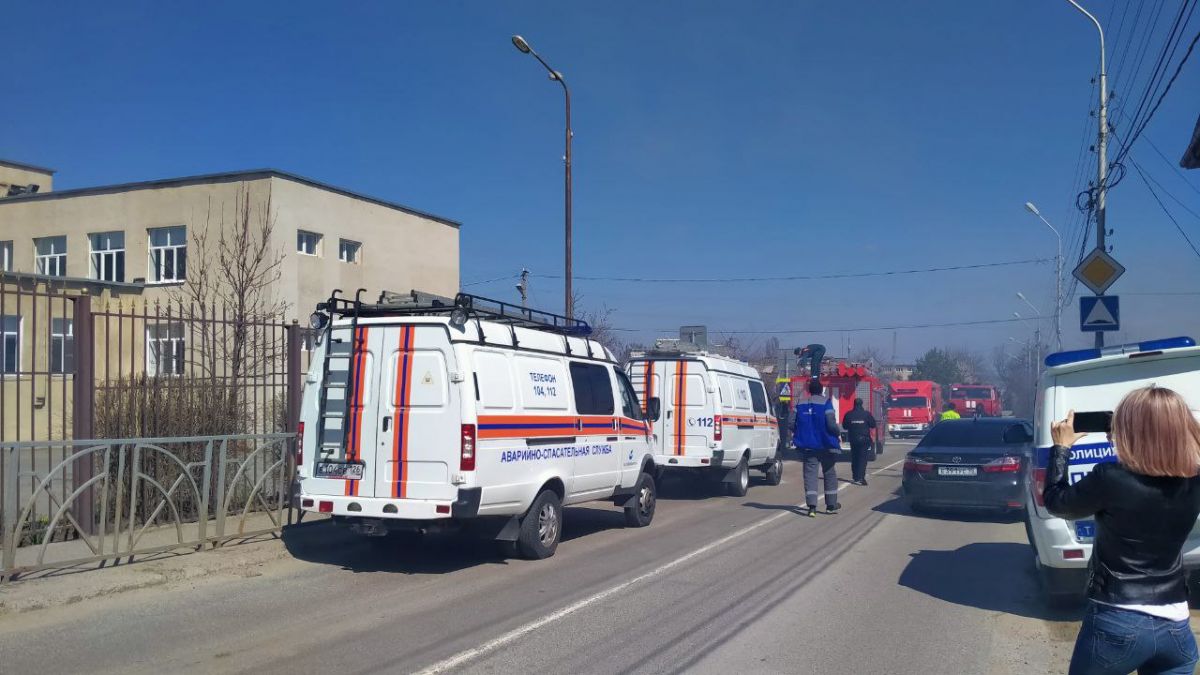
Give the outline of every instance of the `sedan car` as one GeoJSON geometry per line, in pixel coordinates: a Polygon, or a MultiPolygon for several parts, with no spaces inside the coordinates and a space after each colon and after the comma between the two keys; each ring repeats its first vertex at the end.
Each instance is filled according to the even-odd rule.
{"type": "Polygon", "coordinates": [[[1024,508],[1023,492],[1032,455],[1033,428],[1029,422],[1011,418],[975,418],[938,422],[906,457],[903,469],[903,493],[906,501],[915,511],[927,506],[971,508],[1019,511],[1024,508]]]}

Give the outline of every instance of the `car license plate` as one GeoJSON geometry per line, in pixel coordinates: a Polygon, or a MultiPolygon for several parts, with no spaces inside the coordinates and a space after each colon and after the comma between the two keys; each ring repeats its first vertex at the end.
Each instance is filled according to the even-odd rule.
{"type": "Polygon", "coordinates": [[[966,467],[945,466],[941,467],[938,467],[937,475],[944,476],[976,476],[978,471],[976,467],[966,467]]]}
{"type": "Polygon", "coordinates": [[[1075,524],[1077,539],[1081,541],[1094,539],[1096,530],[1095,521],[1077,521],[1075,524]]]}
{"type": "Polygon", "coordinates": [[[348,479],[346,480],[362,480],[364,473],[364,465],[355,463],[345,463],[321,462],[316,464],[315,476],[319,478],[348,479]]]}

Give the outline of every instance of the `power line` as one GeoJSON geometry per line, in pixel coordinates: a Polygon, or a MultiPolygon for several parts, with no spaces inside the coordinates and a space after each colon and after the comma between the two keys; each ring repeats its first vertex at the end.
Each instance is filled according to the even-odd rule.
{"type": "MultiPolygon", "coordinates": [[[[1178,198],[1151,175],[1147,172],[1143,171],[1143,177],[1147,178],[1151,181],[1164,193],[1186,211],[1198,219],[1200,219],[1200,214],[1193,210],[1185,203],[1178,198]]],[[[1134,165],[1136,169],[1141,170],[1141,167],[1131,155],[1130,160],[1134,165]]]]}
{"type": "Polygon", "coordinates": [[[1153,197],[1164,213],[1173,224],[1179,233],[1189,245],[1198,258],[1200,255],[1200,251],[1161,200],[1139,165],[1130,158],[1136,171],[1143,181],[1153,197]]]}
{"type": "MultiPolygon", "coordinates": [[[[1128,154],[1132,146],[1147,126],[1159,108],[1193,52],[1196,45],[1200,40],[1200,31],[1198,31],[1189,44],[1187,49],[1171,77],[1167,82],[1157,100],[1139,123],[1134,116],[1135,126],[1133,132],[1113,163],[1117,165],[1128,154]]],[[[1196,6],[1193,2],[1187,17],[1180,29],[1180,37],[1182,37],[1182,28],[1186,27],[1196,6]]],[[[1178,39],[1175,45],[1170,50],[1170,55],[1163,64],[1163,75],[1169,63],[1169,59],[1174,55],[1175,49],[1178,45],[1178,39]]],[[[1158,76],[1151,78],[1151,86],[1158,76]]],[[[1149,86],[1146,94],[1151,95],[1149,86]]],[[[1184,11],[1181,7],[1181,16],[1184,11]]],[[[1170,34],[1167,41],[1171,40],[1170,34]]],[[[1164,46],[1164,53],[1167,47],[1164,46]]],[[[1185,1],[1184,6],[1188,5],[1185,1]]]]}
{"type": "Polygon", "coordinates": [[[483,280],[468,282],[461,285],[465,287],[491,283],[498,281],[514,279],[518,278],[519,275],[510,274],[504,276],[483,280]]]}
{"type": "MultiPolygon", "coordinates": [[[[767,330],[731,330],[709,329],[710,333],[750,335],[805,334],[847,332],[861,332],[950,327],[1011,323],[1027,321],[1028,317],[953,322],[916,324],[885,326],[811,329],[767,330]]],[[[676,328],[663,328],[656,331],[661,332],[676,330],[676,328]]],[[[631,331],[636,329],[613,329],[624,331],[631,331]]]]}
{"type": "MultiPolygon", "coordinates": [[[[1040,264],[1050,262],[1050,258],[1033,259],[964,265],[874,272],[850,273],[764,277],[698,278],[654,278],[640,277],[574,276],[578,280],[645,283],[727,283],[789,281],[802,281],[909,275],[913,274],[980,269],[1031,264],[1040,264]]],[[[551,279],[561,279],[563,275],[551,274],[534,274],[533,276],[551,279]]]]}
{"type": "Polygon", "coordinates": [[[1194,191],[1200,194],[1200,188],[1193,184],[1182,172],[1177,165],[1167,158],[1150,137],[1146,137],[1145,141],[1164,162],[1173,169],[1177,176],[1194,191]]]}

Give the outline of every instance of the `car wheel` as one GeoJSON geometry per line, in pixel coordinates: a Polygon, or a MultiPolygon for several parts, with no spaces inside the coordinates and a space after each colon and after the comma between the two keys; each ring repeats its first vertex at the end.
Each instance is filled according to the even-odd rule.
{"type": "Polygon", "coordinates": [[[642,473],[635,489],[635,500],[624,508],[624,514],[626,525],[630,527],[645,527],[651,523],[656,509],[657,489],[653,476],[648,473],[642,473]]]}
{"type": "Polygon", "coordinates": [[[1077,607],[1085,600],[1085,595],[1082,589],[1076,588],[1066,588],[1053,577],[1053,571],[1042,565],[1035,550],[1034,555],[1034,566],[1046,605],[1053,609],[1072,609],[1077,607]]]}
{"type": "Polygon", "coordinates": [[[914,499],[909,498],[905,500],[905,502],[911,512],[918,514],[922,514],[927,513],[928,509],[924,504],[914,499]]]}
{"type": "Polygon", "coordinates": [[[522,520],[517,545],[522,556],[529,559],[544,559],[553,556],[561,536],[562,511],[560,498],[552,491],[547,489],[540,493],[522,520]]]}
{"type": "Polygon", "coordinates": [[[781,458],[775,457],[769,464],[765,472],[765,483],[770,486],[776,486],[782,483],[783,463],[781,458]]]}
{"type": "Polygon", "coordinates": [[[746,458],[742,457],[735,469],[735,479],[731,482],[725,484],[728,495],[735,497],[742,497],[746,495],[748,491],[750,478],[749,475],[749,469],[746,458]]]}

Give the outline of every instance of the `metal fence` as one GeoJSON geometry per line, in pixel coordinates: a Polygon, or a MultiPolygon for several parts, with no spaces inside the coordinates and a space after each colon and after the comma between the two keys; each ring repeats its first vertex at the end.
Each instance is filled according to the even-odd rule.
{"type": "MultiPolygon", "coordinates": [[[[298,425],[302,369],[306,367],[308,331],[292,321],[255,317],[223,306],[188,302],[164,288],[0,272],[0,447],[6,455],[0,465],[0,522],[14,522],[13,504],[29,504],[33,527],[67,501],[79,503],[77,491],[120,463],[117,451],[111,465],[96,459],[96,452],[80,455],[74,439],[207,438],[265,438],[294,431],[298,425]]],[[[100,521],[84,517],[76,523],[61,520],[46,536],[52,540],[97,535],[100,521]]],[[[0,531],[0,548],[21,544],[9,540],[9,528],[0,531]]],[[[120,447],[136,447],[144,441],[124,441],[120,447]]],[[[87,446],[112,445],[116,441],[98,440],[87,446]]],[[[141,458],[166,456],[140,453],[141,458]]]]}
{"type": "Polygon", "coordinates": [[[216,546],[231,538],[279,531],[290,515],[294,434],[282,433],[158,438],[0,443],[0,463],[5,467],[4,482],[0,487],[3,504],[0,580],[33,571],[174,549],[216,546]],[[22,456],[56,449],[64,458],[46,470],[20,468],[22,456]],[[35,485],[32,491],[17,490],[19,481],[35,485]]]}

